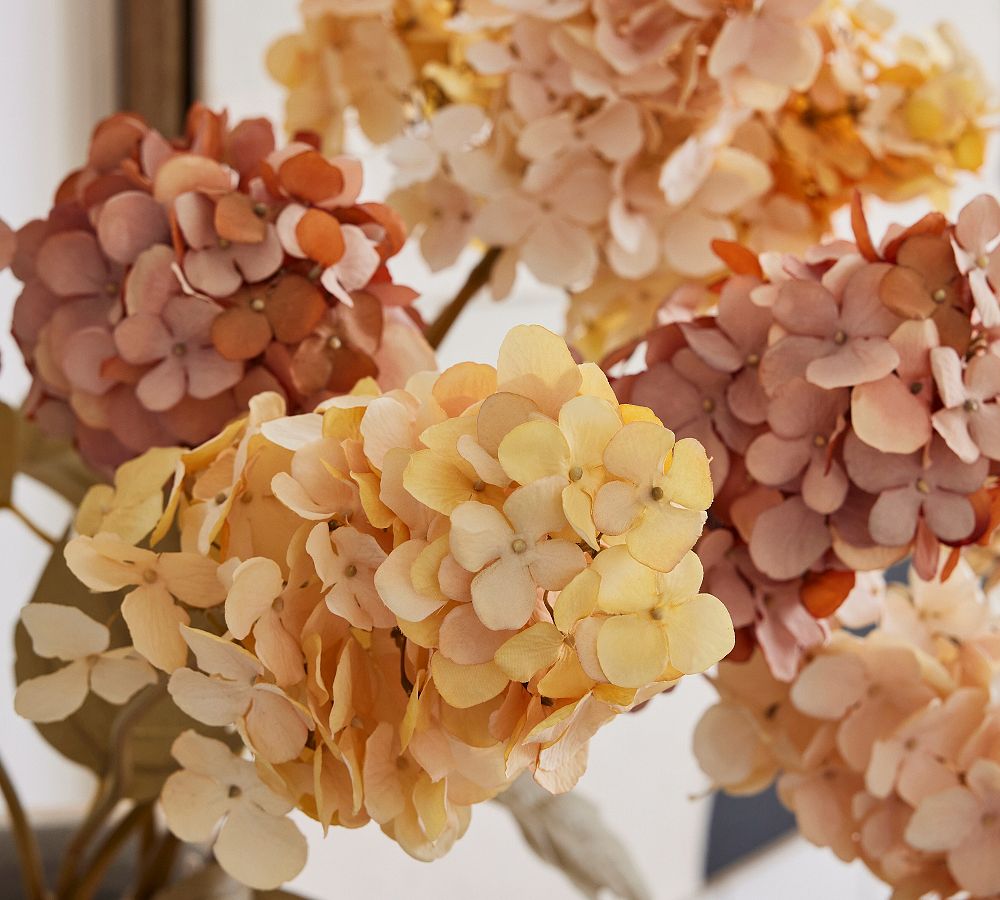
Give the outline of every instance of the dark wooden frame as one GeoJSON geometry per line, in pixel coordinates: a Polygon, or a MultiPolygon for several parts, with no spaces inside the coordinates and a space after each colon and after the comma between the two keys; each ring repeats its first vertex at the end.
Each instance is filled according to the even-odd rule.
{"type": "Polygon", "coordinates": [[[139,113],[153,126],[169,137],[179,135],[183,130],[186,110],[194,98],[195,82],[194,63],[196,12],[193,0],[119,0],[119,20],[121,24],[120,55],[120,103],[123,109],[139,113]]]}

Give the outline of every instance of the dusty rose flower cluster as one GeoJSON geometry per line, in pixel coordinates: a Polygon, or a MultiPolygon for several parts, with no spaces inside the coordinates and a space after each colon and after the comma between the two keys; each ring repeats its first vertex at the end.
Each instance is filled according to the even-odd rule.
{"type": "Polygon", "coordinates": [[[501,298],[510,292],[519,262],[540,280],[572,292],[569,338],[593,359],[645,329],[665,294],[682,279],[717,276],[721,266],[709,249],[712,239],[741,240],[757,250],[800,250],[819,239],[855,187],[896,199],[944,189],[953,171],[982,165],[987,100],[980,72],[946,28],[929,43],[885,37],[892,18],[869,2],[858,7],[812,0],[558,0],[489,0],[452,6],[412,0],[360,2],[304,3],[305,29],[274,44],[268,61],[273,75],[288,88],[287,128],[317,130],[337,149],[343,140],[345,111],[353,109],[367,138],[388,145],[398,188],[392,199],[411,225],[432,270],[449,267],[471,240],[503,249],[492,271],[492,293],[501,298]]]}
{"type": "Polygon", "coordinates": [[[693,551],[713,496],[708,457],[697,440],[676,438],[645,408],[620,404],[600,368],[575,362],[562,339],[538,326],[520,326],[507,335],[496,367],[470,363],[413,376],[404,388],[381,392],[370,378],[311,413],[289,416],[278,394],[251,399],[249,415],[193,451],[156,450],[120,468],[114,486],[97,487],[84,504],[65,557],[72,571],[94,591],[130,589],[121,608],[135,648],[126,650],[169,674],[169,692],[182,710],[205,724],[236,728],[257,764],[234,759],[222,744],[188,733],[174,749],[184,769],[168,780],[162,799],[169,825],[185,840],[206,840],[225,814],[215,851],[223,866],[252,886],[270,887],[294,875],[304,858],[283,814],[295,805],[325,825],[356,827],[373,820],[409,853],[423,860],[441,856],[465,830],[472,805],[497,795],[525,770],[552,793],[571,789],[585,769],[589,739],[601,726],[688,675],[709,669],[733,648],[734,632],[726,606],[701,589],[703,567],[693,551]],[[174,525],[179,533],[180,553],[153,549],[174,525]]]}
{"type": "MultiPolygon", "coordinates": [[[[694,285],[677,292],[660,313],[672,321],[646,334],[643,369],[613,382],[620,400],[646,405],[681,436],[696,437],[709,451],[718,492],[709,530],[700,547],[710,589],[726,602],[742,635],[741,653],[759,642],[774,672],[787,679],[795,672],[800,651],[824,641],[823,619],[833,613],[854,584],[854,572],[880,570],[911,554],[922,577],[934,577],[941,545],[956,548],[987,538],[992,528],[990,479],[1000,458],[1000,354],[994,325],[998,312],[995,247],[1000,240],[1000,204],[984,195],[967,206],[954,224],[934,213],[908,228],[893,227],[877,248],[868,233],[860,205],[855,205],[856,242],[839,241],[809,249],[802,257],[767,253],[758,258],[732,245],[717,248],[739,272],[723,283],[717,296],[694,285]],[[714,315],[690,312],[718,301],[714,315]]],[[[611,367],[633,351],[629,344],[606,362],[611,367]]]]}
{"type": "Polygon", "coordinates": [[[86,461],[100,468],[113,466],[154,446],[199,443],[216,432],[262,390],[280,391],[293,409],[310,408],[321,398],[350,388],[358,378],[378,373],[387,385],[401,384],[410,373],[432,364],[432,357],[404,310],[416,293],[393,283],[385,264],[404,242],[404,225],[384,205],[357,202],[362,178],[360,162],[342,157],[328,160],[307,143],[295,142],[277,151],[271,127],[265,120],[247,120],[230,128],[224,116],[195,105],[184,138],[172,143],[135,116],[118,113],[95,128],[86,164],[60,184],[48,218],[30,222],[18,231],[11,267],[25,285],[15,307],[12,329],[34,378],[27,411],[51,431],[73,437],[86,461]]]}
{"type": "Polygon", "coordinates": [[[809,656],[790,684],[775,679],[759,653],[746,665],[722,664],[716,682],[721,700],[704,715],[696,730],[694,747],[702,767],[718,786],[737,794],[760,791],[777,776],[779,797],[795,813],[801,832],[813,843],[829,848],[845,861],[859,859],[896,890],[895,896],[997,896],[1000,882],[1000,707],[990,689],[1000,668],[1000,620],[971,568],[963,559],[946,580],[925,581],[913,575],[909,586],[891,585],[877,604],[882,621],[863,638],[840,630],[829,644],[809,656]]]}

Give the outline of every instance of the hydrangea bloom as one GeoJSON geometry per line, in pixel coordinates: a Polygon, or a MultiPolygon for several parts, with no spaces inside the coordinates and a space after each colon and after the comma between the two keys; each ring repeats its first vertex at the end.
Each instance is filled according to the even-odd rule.
{"type": "Polygon", "coordinates": [[[721,701],[707,712],[696,729],[695,751],[703,768],[716,784],[737,794],[763,790],[776,776],[780,799],[795,813],[800,830],[812,842],[829,848],[845,861],[859,859],[904,896],[995,896],[1000,889],[1000,867],[996,856],[1000,710],[990,688],[1000,666],[1000,623],[969,564],[961,559],[948,577],[927,582],[912,574],[909,586],[893,585],[880,597],[881,624],[861,638],[842,630],[800,666],[790,684],[775,679],[758,652],[747,665],[722,664],[716,683],[721,701]]]}
{"type": "Polygon", "coordinates": [[[288,416],[283,398],[268,392],[251,399],[249,415],[196,449],[161,460],[141,458],[100,493],[102,516],[87,512],[65,554],[71,569],[95,591],[139,584],[127,598],[125,619],[138,650],[169,675],[169,692],[180,709],[200,722],[236,729],[257,764],[232,759],[216,742],[182,735],[174,749],[185,770],[168,779],[163,798],[168,822],[179,836],[206,839],[224,816],[215,847],[224,868],[258,888],[291,876],[301,862],[299,837],[281,816],[295,805],[323,824],[356,827],[373,820],[410,854],[422,860],[441,856],[467,828],[471,805],[495,796],[526,770],[552,793],[569,790],[585,770],[589,738],[603,725],[689,675],[707,670],[733,649],[734,629],[725,604],[702,588],[703,566],[693,551],[713,496],[707,453],[693,438],[679,440],[646,408],[620,403],[597,365],[577,363],[562,340],[539,326],[520,326],[505,338],[496,367],[470,363],[412,376],[403,387],[383,391],[369,378],[309,413],[288,416]],[[157,497],[157,515],[114,515],[119,498],[133,506],[137,495],[157,497]],[[174,528],[183,551],[158,553],[152,548],[174,528]],[[176,463],[174,482],[165,498],[163,462],[176,463]],[[107,532],[124,522],[130,540],[107,532]],[[273,852],[257,838],[274,834],[273,852]]]}
{"type": "MultiPolygon", "coordinates": [[[[270,72],[287,89],[286,126],[292,135],[303,128],[322,134],[328,149],[339,152],[352,108],[367,139],[386,144],[398,177],[393,201],[406,216],[432,269],[445,268],[475,239],[502,250],[493,267],[492,290],[498,298],[510,292],[518,262],[541,280],[571,293],[569,338],[593,359],[646,329],[656,308],[643,294],[664,298],[672,280],[714,277],[721,267],[708,248],[712,239],[743,240],[757,250],[801,250],[827,232],[831,215],[857,187],[894,200],[946,188],[954,171],[982,166],[987,99],[982,74],[945,27],[928,42],[887,37],[892,17],[875,5],[795,0],[734,3],[721,0],[496,0],[453,7],[399,0],[368,4],[334,2],[303,4],[304,30],[276,41],[269,54],[270,72]]],[[[984,286],[990,277],[982,248],[996,236],[1000,222],[964,229],[970,265],[984,286]]]]}
{"type": "Polygon", "coordinates": [[[354,159],[323,157],[303,138],[277,151],[270,124],[258,118],[229,126],[225,117],[195,105],[183,140],[172,143],[134,116],[119,114],[102,121],[94,131],[86,164],[62,182],[47,218],[27,223],[17,233],[11,267],[25,285],[15,307],[12,329],[34,378],[27,409],[47,430],[74,438],[84,458],[97,468],[109,468],[154,446],[199,444],[244,409],[249,398],[263,389],[282,393],[292,409],[310,409],[322,398],[349,388],[361,376],[378,374],[388,387],[402,385],[410,374],[433,363],[427,347],[405,309],[416,293],[392,283],[386,264],[404,242],[403,226],[395,213],[381,204],[360,203],[361,167],[354,159]]]}
{"type": "MultiPolygon", "coordinates": [[[[1000,215],[995,199],[982,196],[963,210],[956,225],[933,213],[908,228],[893,227],[878,246],[871,240],[859,201],[854,208],[856,239],[817,246],[798,256],[770,253],[757,257],[738,245],[715,245],[734,270],[708,305],[695,285],[677,290],[660,311],[662,323],[643,338],[642,367],[612,381],[619,399],[647,405],[682,438],[695,437],[710,451],[718,498],[711,511],[710,534],[703,542],[708,584],[728,604],[742,636],[741,654],[758,642],[777,676],[792,678],[802,652],[826,639],[822,623],[851,592],[857,572],[881,570],[911,554],[919,574],[932,579],[939,566],[939,546],[957,549],[989,537],[999,449],[994,442],[1000,347],[981,313],[971,271],[963,275],[964,241],[974,219],[1000,215]]],[[[634,341],[604,360],[610,372],[634,355],[634,341]]]]}

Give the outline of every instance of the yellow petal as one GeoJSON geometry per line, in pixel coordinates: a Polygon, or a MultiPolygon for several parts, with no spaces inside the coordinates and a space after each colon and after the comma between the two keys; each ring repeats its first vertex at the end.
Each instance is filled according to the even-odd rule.
{"type": "Polygon", "coordinates": [[[538,691],[543,696],[558,699],[575,699],[583,696],[594,687],[595,683],[583,670],[577,653],[569,648],[563,647],[552,669],[538,682],[538,691]]]}
{"type": "Polygon", "coordinates": [[[533,401],[543,413],[555,419],[562,404],[577,395],[583,381],[578,367],[563,339],[547,329],[537,325],[517,326],[507,334],[499,350],[497,369],[498,390],[518,394],[533,401]]]}
{"type": "Polygon", "coordinates": [[[484,399],[496,391],[497,378],[496,371],[492,366],[469,362],[464,362],[450,367],[441,373],[435,382],[432,392],[434,397],[448,415],[453,416],[460,415],[472,405],[484,399]]]}
{"type": "Polygon", "coordinates": [[[642,505],[639,500],[634,485],[628,482],[615,480],[606,483],[598,490],[593,509],[593,516],[597,529],[603,533],[611,535],[624,534],[635,522],[642,511],[642,505]]]}
{"type": "Polygon", "coordinates": [[[604,452],[603,458],[608,471],[617,476],[628,479],[637,484],[649,483],[653,478],[663,472],[674,448],[675,440],[673,432],[651,422],[641,421],[624,425],[610,441],[604,452]]]}
{"type": "Polygon", "coordinates": [[[427,545],[416,558],[411,568],[411,581],[415,590],[421,594],[443,604],[449,600],[441,590],[438,575],[443,559],[450,551],[449,535],[445,534],[427,545]]]}
{"type": "Polygon", "coordinates": [[[707,510],[714,498],[714,493],[708,457],[704,447],[696,440],[691,438],[685,438],[677,442],[664,481],[664,492],[674,502],[689,509],[700,510],[707,510]]]}
{"type": "Polygon", "coordinates": [[[624,545],[603,549],[593,560],[593,567],[601,576],[598,603],[599,608],[608,613],[619,613],[636,612],[651,609],[657,601],[655,572],[635,559],[624,545]]]}
{"type": "Polygon", "coordinates": [[[704,570],[701,560],[695,552],[689,551],[673,569],[668,572],[657,574],[657,591],[663,602],[680,601],[691,597],[700,590],[704,576],[704,570]]]}
{"type": "Polygon", "coordinates": [[[622,420],[626,424],[634,422],[648,422],[660,425],[664,423],[647,407],[630,404],[621,404],[619,408],[622,420]]]}
{"type": "Polygon", "coordinates": [[[376,588],[385,605],[399,617],[414,622],[419,622],[436,612],[443,604],[434,598],[423,595],[414,588],[411,577],[411,570],[417,558],[427,543],[420,540],[411,540],[402,544],[392,551],[376,572],[374,578],[376,588]]]}
{"type": "Polygon", "coordinates": [[[363,510],[369,522],[376,528],[387,528],[392,525],[395,517],[391,510],[380,499],[381,482],[378,476],[372,473],[352,473],[351,477],[357,483],[363,510]]]}
{"type": "Polygon", "coordinates": [[[498,453],[500,463],[509,477],[523,486],[549,476],[565,476],[570,466],[570,449],[563,434],[555,423],[547,420],[536,420],[519,425],[509,432],[501,442],[498,453]]]}
{"type": "Polygon", "coordinates": [[[661,624],[666,632],[670,665],[683,674],[695,674],[705,671],[726,656],[733,648],[735,639],[732,620],[726,607],[719,599],[709,594],[698,594],[685,601],[662,609],[661,624]]]}
{"type": "Polygon", "coordinates": [[[538,408],[534,402],[527,398],[511,393],[499,392],[484,400],[477,415],[477,441],[489,453],[496,456],[503,438],[514,428],[538,414],[538,408]]]}
{"type": "Polygon", "coordinates": [[[668,660],[667,644],[663,630],[648,618],[637,615],[613,616],[603,624],[598,635],[597,646],[601,667],[612,684],[627,688],[639,688],[653,682],[663,670],[668,660]]]}
{"type": "Polygon", "coordinates": [[[556,597],[553,611],[555,624],[562,633],[567,634],[571,633],[577,622],[591,615],[597,607],[600,579],[598,573],[591,567],[578,574],[556,597]]]}
{"type": "Polygon", "coordinates": [[[563,642],[563,636],[555,626],[546,622],[539,622],[526,629],[505,642],[496,652],[494,659],[496,663],[512,681],[528,682],[540,671],[552,665],[555,661],[563,642]]]}
{"type": "Polygon", "coordinates": [[[427,774],[422,774],[414,787],[412,797],[414,806],[420,821],[421,826],[428,840],[435,841],[441,836],[448,823],[448,813],[446,797],[446,781],[442,779],[436,782],[431,781],[427,774]]]}
{"type": "Polygon", "coordinates": [[[661,571],[669,571],[677,565],[688,551],[692,549],[700,536],[707,517],[705,512],[673,507],[664,501],[648,508],[636,526],[627,534],[626,545],[633,557],[651,567],[661,571]]]}
{"type": "Polygon", "coordinates": [[[604,399],[584,396],[569,401],[561,410],[559,416],[559,427],[570,447],[573,465],[586,466],[599,465],[602,461],[604,452],[610,441],[623,426],[615,407],[604,399]]]}
{"type": "Polygon", "coordinates": [[[477,665],[465,666],[452,662],[438,652],[433,654],[431,660],[431,672],[435,686],[445,702],[458,709],[467,709],[487,701],[500,694],[509,685],[509,679],[493,661],[477,665]]]}
{"type": "Polygon", "coordinates": [[[581,395],[599,398],[610,403],[613,407],[618,407],[618,401],[605,373],[600,366],[592,362],[586,362],[579,365],[579,369],[582,379],[582,384],[579,391],[581,395]]]}
{"type": "Polygon", "coordinates": [[[589,494],[576,483],[570,483],[562,491],[562,503],[564,515],[576,534],[585,541],[594,549],[599,549],[599,545],[593,511],[593,501],[589,494]]]}
{"type": "Polygon", "coordinates": [[[415,452],[411,455],[403,476],[404,487],[415,499],[436,511],[449,516],[459,505],[474,498],[476,494],[473,488],[473,479],[454,464],[436,451],[427,449],[415,452]]]}

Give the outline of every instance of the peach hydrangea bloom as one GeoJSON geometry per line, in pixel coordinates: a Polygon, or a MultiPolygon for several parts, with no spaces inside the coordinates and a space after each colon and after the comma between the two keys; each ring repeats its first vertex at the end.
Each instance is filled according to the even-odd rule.
{"type": "MultiPolygon", "coordinates": [[[[389,201],[400,209],[432,270],[453,265],[467,245],[491,247],[490,289],[497,298],[510,294],[520,267],[570,296],[570,339],[595,360],[650,328],[658,305],[642,295],[654,290],[659,301],[684,277],[711,282],[725,270],[710,250],[713,240],[744,241],[755,250],[801,252],[830,231],[831,216],[860,188],[892,201],[948,192],[955,172],[982,167],[990,101],[983,73],[947,27],[925,40],[889,33],[893,17],[874,3],[808,0],[490,0],[456,6],[383,0],[372,3],[310,3],[302,6],[302,26],[273,44],[267,59],[272,76],[285,88],[287,133],[315,132],[329,152],[340,152],[353,119],[371,142],[387,145],[395,189],[389,201]]],[[[995,208],[982,203],[969,208],[953,249],[928,257],[916,242],[904,255],[907,282],[923,282],[926,302],[945,285],[948,267],[971,274],[981,309],[1000,316],[988,264],[1000,227],[995,208]]]]}
{"type": "Polygon", "coordinates": [[[412,372],[432,365],[432,355],[414,320],[402,310],[417,294],[393,283],[385,264],[404,244],[404,228],[397,214],[381,204],[357,202],[362,180],[360,163],[345,157],[326,159],[313,148],[308,134],[277,151],[271,126],[262,118],[230,125],[226,117],[197,104],[190,109],[185,136],[173,144],[137,117],[120,113],[99,123],[92,136],[88,161],[61,184],[47,218],[29,222],[17,232],[9,265],[25,286],[15,306],[12,330],[34,379],[26,409],[46,430],[75,441],[85,461],[105,472],[153,446],[196,445],[222,429],[259,391],[280,391],[293,409],[306,409],[353,384],[361,374],[380,375],[386,387],[401,386],[412,372]],[[321,330],[328,315],[335,316],[339,326],[332,335],[321,330]]]}
{"type": "Polygon", "coordinates": [[[721,701],[706,713],[695,732],[695,753],[712,782],[733,793],[757,792],[777,777],[779,797],[793,811],[803,835],[847,861],[859,859],[900,894],[991,897],[1000,885],[996,860],[998,785],[997,703],[989,688],[1000,668],[997,613],[987,603],[977,575],[963,558],[948,579],[925,581],[911,573],[909,585],[892,584],[884,598],[885,622],[861,637],[840,630],[796,672],[790,685],[774,678],[758,653],[746,664],[723,663],[716,682],[721,701]]]}
{"type": "MultiPolygon", "coordinates": [[[[300,866],[299,840],[279,817],[295,806],[324,825],[360,826],[371,820],[418,860],[439,858],[466,831],[472,805],[496,796],[525,771],[552,793],[571,789],[585,771],[588,741],[599,728],[691,674],[708,670],[734,647],[734,629],[725,605],[702,589],[702,567],[693,551],[713,495],[706,454],[695,440],[678,441],[646,408],[620,404],[598,366],[576,362],[563,340],[540,326],[520,326],[505,338],[496,367],[467,363],[410,377],[404,387],[385,390],[369,378],[309,413],[288,416],[281,397],[264,394],[251,400],[250,414],[201,446],[178,456],[170,493],[152,466],[135,470],[155,482],[162,517],[147,538],[151,546],[176,531],[183,552],[158,554],[144,546],[149,529],[128,543],[108,534],[76,537],[66,552],[73,568],[95,590],[139,582],[142,596],[129,595],[127,620],[141,654],[155,631],[156,661],[169,671],[169,693],[181,710],[206,725],[235,730],[254,761],[235,759],[204,739],[182,736],[174,750],[185,769],[168,779],[162,799],[170,826],[184,839],[206,840],[224,816],[214,851],[227,872],[253,886],[272,885],[300,866]],[[628,501],[610,506],[614,536],[601,525],[602,497],[609,487],[628,501]],[[260,844],[270,833],[285,857],[260,844]],[[180,571],[191,571],[190,583],[174,583],[180,571]]],[[[112,496],[101,495],[104,519],[114,525],[114,499],[136,487],[120,483],[112,496]]]]}

